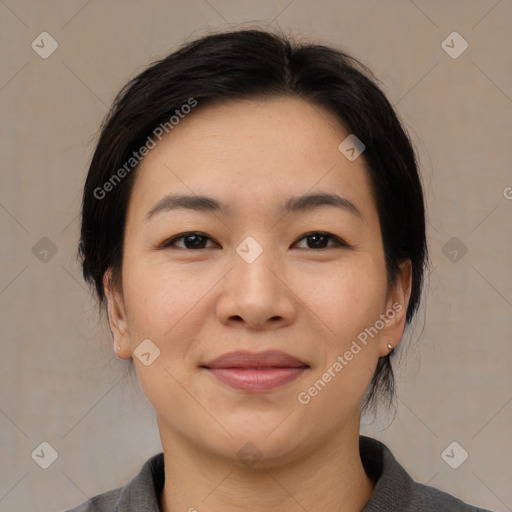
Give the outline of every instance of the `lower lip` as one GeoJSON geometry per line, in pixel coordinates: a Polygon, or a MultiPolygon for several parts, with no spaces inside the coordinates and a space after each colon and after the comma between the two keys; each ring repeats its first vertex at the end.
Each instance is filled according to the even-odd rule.
{"type": "Polygon", "coordinates": [[[246,369],[239,368],[207,369],[222,382],[237,390],[248,392],[266,392],[271,391],[288,383],[299,377],[307,367],[282,367],[284,368],[246,369]]]}

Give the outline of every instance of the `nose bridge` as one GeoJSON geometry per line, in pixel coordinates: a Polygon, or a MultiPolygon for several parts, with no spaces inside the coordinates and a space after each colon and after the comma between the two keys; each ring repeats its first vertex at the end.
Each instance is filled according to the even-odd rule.
{"type": "Polygon", "coordinates": [[[235,268],[236,280],[247,289],[260,293],[265,292],[272,293],[278,287],[275,273],[279,264],[276,256],[277,248],[272,248],[271,237],[261,235],[247,236],[236,248],[235,268]]]}
{"type": "Polygon", "coordinates": [[[264,234],[257,234],[243,239],[235,249],[231,272],[226,276],[228,280],[224,289],[224,295],[219,304],[218,314],[226,322],[243,320],[247,327],[259,329],[272,326],[284,325],[291,321],[295,315],[293,302],[289,296],[286,287],[279,278],[281,266],[277,247],[272,247],[272,237],[264,234]],[[274,322],[280,320],[279,324],[274,322]]]}

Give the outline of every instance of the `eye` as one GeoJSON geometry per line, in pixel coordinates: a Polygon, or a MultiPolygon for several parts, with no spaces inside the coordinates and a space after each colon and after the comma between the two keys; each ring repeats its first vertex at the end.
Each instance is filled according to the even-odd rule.
{"type": "Polygon", "coordinates": [[[209,247],[205,247],[205,242],[212,239],[206,235],[202,233],[198,232],[188,232],[174,237],[162,243],[161,246],[163,248],[171,247],[175,247],[187,249],[203,249],[209,247]],[[183,240],[183,245],[179,246],[175,243],[180,240],[183,240]]]}
{"type": "Polygon", "coordinates": [[[326,249],[332,247],[351,247],[347,243],[335,235],[329,233],[323,232],[312,232],[305,235],[298,240],[300,241],[305,240],[308,245],[310,244],[314,247],[307,247],[305,248],[320,249],[326,249]],[[327,246],[326,245],[330,239],[334,241],[334,244],[327,246]]]}
{"type": "MultiPolygon", "coordinates": [[[[160,247],[163,248],[176,247],[184,249],[190,249],[195,250],[208,248],[205,244],[209,241],[213,241],[210,237],[200,232],[187,232],[171,238],[162,243],[160,247]],[[177,241],[183,241],[183,245],[177,245],[177,241]]],[[[312,247],[305,247],[305,248],[321,250],[333,247],[351,247],[347,243],[335,235],[324,232],[311,232],[300,238],[298,242],[305,240],[307,245],[312,245],[312,247]],[[326,245],[330,240],[334,241],[333,244],[326,245]]]]}

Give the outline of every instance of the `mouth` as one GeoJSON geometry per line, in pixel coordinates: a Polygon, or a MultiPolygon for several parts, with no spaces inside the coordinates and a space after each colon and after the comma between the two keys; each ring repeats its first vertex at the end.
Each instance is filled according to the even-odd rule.
{"type": "Polygon", "coordinates": [[[220,381],[236,390],[255,393],[268,392],[281,387],[302,375],[310,366],[296,358],[283,352],[274,350],[257,353],[242,351],[227,353],[200,366],[220,381]]]}

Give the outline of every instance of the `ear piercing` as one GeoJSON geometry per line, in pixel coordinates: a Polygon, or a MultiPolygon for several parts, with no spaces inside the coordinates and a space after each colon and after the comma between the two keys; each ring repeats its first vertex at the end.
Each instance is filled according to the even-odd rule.
{"type": "Polygon", "coordinates": [[[389,343],[387,344],[387,348],[391,351],[392,351],[394,347],[389,343]]]}

